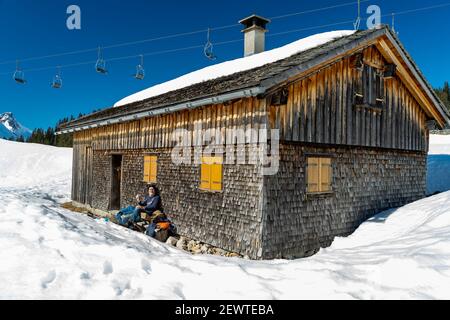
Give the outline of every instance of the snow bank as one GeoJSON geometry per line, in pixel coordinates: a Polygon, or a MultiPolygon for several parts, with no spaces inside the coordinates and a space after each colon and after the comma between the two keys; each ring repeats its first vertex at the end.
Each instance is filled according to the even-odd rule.
{"type": "Polygon", "coordinates": [[[439,192],[450,191],[450,135],[430,135],[430,147],[428,161],[427,186],[427,193],[432,194],[439,192]]]}
{"type": "Polygon", "coordinates": [[[34,186],[44,184],[48,184],[49,182],[62,181],[70,186],[70,180],[72,161],[72,149],[66,148],[58,148],[34,144],[18,143],[0,139],[0,187],[17,187],[34,186]]]}
{"type": "Polygon", "coordinates": [[[0,141],[2,178],[0,186],[0,299],[24,298],[29,299],[450,299],[450,191],[380,214],[366,222],[350,237],[336,239],[331,247],[323,250],[313,257],[291,261],[252,261],[211,256],[194,256],[103,220],[96,220],[61,209],[57,204],[69,196],[71,150],[0,141]],[[4,179],[21,183],[21,178],[28,179],[26,187],[3,185],[4,179]],[[40,178],[28,177],[35,172],[40,178]]]}
{"type": "Polygon", "coordinates": [[[356,31],[335,31],[318,34],[294,42],[282,47],[251,56],[229,61],[211,66],[182,76],[173,80],[154,86],[129,96],[121,100],[114,105],[116,107],[122,106],[127,104],[157,96],[165,93],[183,88],[195,84],[255,68],[284,59],[300,52],[322,45],[335,39],[353,34],[356,31]]]}

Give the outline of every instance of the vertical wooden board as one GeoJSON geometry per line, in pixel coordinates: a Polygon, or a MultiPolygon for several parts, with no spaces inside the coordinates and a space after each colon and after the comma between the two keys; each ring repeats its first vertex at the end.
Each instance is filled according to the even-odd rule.
{"type": "Polygon", "coordinates": [[[242,102],[239,109],[238,110],[238,129],[240,133],[244,132],[244,136],[243,138],[244,144],[245,142],[245,120],[246,108],[246,104],[248,100],[248,98],[244,98],[242,101],[242,102]]]}
{"type": "MultiPolygon", "coordinates": [[[[251,143],[256,144],[254,143],[258,143],[258,141],[260,125],[255,115],[260,109],[260,108],[264,108],[264,106],[259,106],[263,103],[263,99],[260,100],[256,98],[252,99],[251,98],[250,109],[250,126],[252,130],[251,137],[251,143]]],[[[268,126],[271,128],[272,123],[268,126]]],[[[267,114],[266,117],[267,119],[267,114]]],[[[272,120],[267,120],[270,121],[272,120]]]]}
{"type": "Polygon", "coordinates": [[[308,96],[307,81],[309,80],[305,80],[301,81],[301,115],[300,136],[300,140],[303,142],[307,141],[307,127],[308,119],[307,121],[308,115],[307,116],[308,108],[308,96]]]}
{"type": "Polygon", "coordinates": [[[335,134],[336,138],[335,144],[341,144],[342,142],[341,136],[342,132],[341,130],[342,124],[342,119],[341,121],[342,113],[342,78],[342,74],[343,70],[342,61],[341,61],[337,63],[336,78],[336,84],[335,82],[336,90],[336,130],[335,134]]]}
{"type": "Polygon", "coordinates": [[[193,127],[192,142],[194,146],[197,146],[198,144],[198,134],[199,134],[197,126],[198,122],[198,110],[196,109],[194,109],[190,111],[192,114],[193,123],[193,127]]]}
{"type": "MultiPolygon", "coordinates": [[[[233,129],[236,133],[239,128],[239,124],[238,113],[241,108],[242,104],[242,100],[241,100],[234,103],[233,104],[233,112],[232,116],[233,122],[233,129]]],[[[234,139],[233,144],[237,144],[237,140],[235,140],[234,139]]]]}
{"type": "Polygon", "coordinates": [[[223,103],[221,106],[221,112],[220,131],[220,140],[222,145],[225,145],[226,141],[226,115],[227,117],[226,108],[227,108],[223,103]]]}
{"type": "Polygon", "coordinates": [[[210,118],[211,116],[210,125],[211,139],[210,141],[214,144],[216,145],[217,144],[215,139],[216,135],[216,123],[217,109],[217,105],[213,105],[215,106],[212,106],[208,109],[211,109],[210,118]]]}
{"type": "Polygon", "coordinates": [[[360,145],[365,146],[366,144],[366,130],[366,110],[363,108],[361,108],[359,112],[360,112],[360,145]]]}
{"type": "Polygon", "coordinates": [[[404,89],[402,84],[401,89],[400,96],[400,100],[401,124],[400,148],[405,149],[406,145],[405,146],[406,138],[406,133],[405,135],[406,129],[406,110],[404,98],[404,89]]]}
{"type": "Polygon", "coordinates": [[[393,104],[393,108],[392,127],[392,142],[393,148],[398,148],[399,125],[398,98],[398,82],[394,80],[393,85],[393,98],[392,96],[393,104]]]}
{"type": "Polygon", "coordinates": [[[330,141],[330,107],[330,68],[326,68],[324,71],[324,99],[323,130],[324,134],[323,138],[323,142],[329,145],[330,141]]]}
{"type": "Polygon", "coordinates": [[[331,90],[331,102],[330,123],[330,143],[332,144],[336,143],[336,114],[337,108],[336,104],[337,98],[336,88],[337,88],[336,84],[337,78],[336,74],[337,70],[337,66],[335,63],[331,68],[331,82],[330,86],[331,90]]]}
{"type": "Polygon", "coordinates": [[[141,127],[140,134],[140,139],[139,148],[143,148],[144,144],[145,146],[146,128],[145,123],[146,119],[141,119],[140,122],[140,129],[141,127]]]}
{"type": "Polygon", "coordinates": [[[309,114],[310,125],[308,129],[309,129],[308,134],[308,142],[314,142],[315,138],[315,134],[317,129],[316,127],[317,107],[317,75],[312,75],[309,87],[310,93],[310,101],[309,103],[311,107],[311,111],[309,114]]]}
{"type": "Polygon", "coordinates": [[[420,150],[420,112],[419,107],[416,103],[415,105],[415,150],[420,150]]]}
{"type": "Polygon", "coordinates": [[[343,144],[347,144],[347,131],[346,133],[347,127],[347,102],[348,86],[349,88],[348,81],[347,73],[348,69],[348,59],[346,59],[342,61],[342,98],[341,102],[342,106],[341,108],[342,112],[341,119],[342,124],[341,125],[341,143],[343,144]]]}
{"type": "Polygon", "coordinates": [[[322,83],[323,73],[319,73],[316,75],[315,96],[315,104],[316,108],[314,125],[313,125],[315,129],[314,132],[313,138],[314,142],[319,143],[323,142],[322,141],[322,95],[323,97],[322,90],[322,83]]]}
{"type": "Polygon", "coordinates": [[[350,64],[350,62],[348,62],[347,67],[347,101],[345,106],[346,110],[347,117],[346,120],[346,134],[347,136],[346,141],[348,145],[352,145],[354,144],[353,139],[353,120],[354,122],[353,116],[354,110],[353,106],[354,88],[354,84],[353,69],[350,64]]]}
{"type": "Polygon", "coordinates": [[[300,135],[299,131],[300,117],[300,91],[301,89],[300,82],[298,82],[293,85],[293,117],[292,121],[293,125],[292,134],[292,140],[295,141],[299,141],[299,137],[300,135]]]}
{"type": "Polygon", "coordinates": [[[384,118],[383,125],[383,138],[381,142],[381,145],[386,148],[390,148],[391,147],[390,140],[390,131],[391,127],[389,121],[391,118],[392,107],[391,102],[391,80],[383,80],[385,81],[384,92],[384,105],[383,120],[384,118]]]}

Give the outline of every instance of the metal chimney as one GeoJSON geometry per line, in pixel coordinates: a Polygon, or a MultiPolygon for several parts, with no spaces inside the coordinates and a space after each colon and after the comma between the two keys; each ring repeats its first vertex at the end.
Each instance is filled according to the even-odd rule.
{"type": "Polygon", "coordinates": [[[249,56],[255,54],[262,53],[265,49],[265,34],[268,30],[266,29],[266,25],[272,21],[257,15],[253,15],[238,22],[245,26],[245,28],[242,32],[244,33],[244,56],[249,56]]]}

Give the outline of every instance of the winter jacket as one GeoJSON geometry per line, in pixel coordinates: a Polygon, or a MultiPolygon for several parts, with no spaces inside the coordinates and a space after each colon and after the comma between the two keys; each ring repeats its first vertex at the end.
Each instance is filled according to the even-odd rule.
{"type": "Polygon", "coordinates": [[[161,198],[159,195],[156,195],[152,197],[147,195],[142,205],[144,208],[145,212],[151,215],[152,214],[156,211],[163,211],[162,207],[162,203],[161,198]]]}

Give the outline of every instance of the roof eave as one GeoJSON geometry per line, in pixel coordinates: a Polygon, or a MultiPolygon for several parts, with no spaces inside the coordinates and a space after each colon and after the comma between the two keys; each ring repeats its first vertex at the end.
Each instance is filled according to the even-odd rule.
{"type": "Polygon", "coordinates": [[[202,106],[221,103],[237,99],[249,97],[254,97],[265,93],[265,88],[259,87],[252,87],[206,98],[202,98],[177,104],[167,105],[162,105],[156,108],[127,115],[117,116],[106,119],[102,119],[90,121],[72,126],[69,125],[55,133],[57,135],[68,133],[72,133],[104,126],[120,123],[166,114],[172,113],[184,110],[197,108],[202,106]]]}

